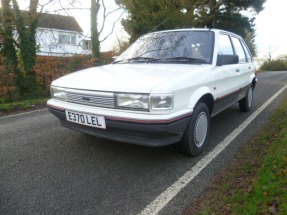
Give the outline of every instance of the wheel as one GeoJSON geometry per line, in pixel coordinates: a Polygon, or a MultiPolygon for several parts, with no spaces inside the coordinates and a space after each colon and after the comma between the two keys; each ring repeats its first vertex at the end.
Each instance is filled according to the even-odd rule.
{"type": "Polygon", "coordinates": [[[209,134],[210,124],[210,119],[209,110],[206,104],[204,103],[199,103],[195,108],[182,140],[181,140],[180,144],[181,146],[181,150],[186,154],[190,156],[196,156],[200,154],[205,148],[207,144],[209,134]]]}
{"type": "Polygon", "coordinates": [[[239,105],[240,111],[245,112],[246,112],[250,111],[253,101],[253,88],[254,87],[250,86],[247,91],[246,96],[240,100],[239,101],[239,105]]]}

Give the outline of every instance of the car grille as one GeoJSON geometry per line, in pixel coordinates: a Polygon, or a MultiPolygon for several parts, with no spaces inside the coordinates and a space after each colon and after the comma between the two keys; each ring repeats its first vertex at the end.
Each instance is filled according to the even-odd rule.
{"type": "Polygon", "coordinates": [[[113,108],[115,107],[114,102],[114,98],[112,94],[110,95],[96,95],[72,93],[67,92],[66,97],[67,95],[67,100],[68,102],[82,104],[92,106],[109,108],[113,108]]]}

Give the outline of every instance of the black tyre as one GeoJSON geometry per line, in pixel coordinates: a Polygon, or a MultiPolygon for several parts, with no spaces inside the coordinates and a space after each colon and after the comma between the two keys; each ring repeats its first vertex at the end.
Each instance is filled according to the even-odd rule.
{"type": "Polygon", "coordinates": [[[205,148],[207,144],[209,134],[210,124],[210,119],[209,110],[206,104],[204,103],[198,103],[195,108],[191,118],[184,135],[183,138],[180,143],[181,145],[181,150],[186,154],[190,156],[196,156],[200,154],[205,148]]]}
{"type": "Polygon", "coordinates": [[[252,106],[253,100],[253,88],[254,87],[250,86],[247,91],[246,94],[246,96],[239,101],[239,105],[240,111],[245,112],[251,111],[250,110],[252,106]]]}

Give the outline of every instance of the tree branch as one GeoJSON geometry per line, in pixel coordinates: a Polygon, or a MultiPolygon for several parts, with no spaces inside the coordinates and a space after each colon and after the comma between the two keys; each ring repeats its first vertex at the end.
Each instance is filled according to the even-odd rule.
{"type": "Polygon", "coordinates": [[[53,12],[67,11],[72,10],[89,10],[90,12],[90,8],[76,8],[68,7],[70,8],[65,7],[67,8],[56,9],[58,10],[53,10],[53,12]]]}
{"type": "MultiPolygon", "coordinates": [[[[106,7],[104,3],[104,0],[102,0],[102,5],[104,9],[103,16],[103,22],[101,28],[99,32],[99,34],[101,34],[104,28],[107,17],[113,13],[123,8],[119,7],[118,8],[107,13],[106,12],[106,7]]],[[[121,16],[123,15],[122,13],[121,16]]]]}
{"type": "Polygon", "coordinates": [[[102,1],[102,6],[104,10],[103,13],[103,20],[101,28],[99,32],[99,36],[101,34],[104,28],[107,16],[106,15],[106,7],[103,0],[102,1]]]}
{"type": "Polygon", "coordinates": [[[69,16],[69,14],[63,6],[61,0],[59,0],[59,3],[63,10],[66,14],[67,15],[69,16]]]}
{"type": "Polygon", "coordinates": [[[99,41],[102,42],[106,40],[111,34],[112,36],[115,26],[115,25],[120,19],[122,17],[124,13],[124,10],[122,13],[118,18],[113,24],[113,26],[111,32],[103,39],[99,41]]]}

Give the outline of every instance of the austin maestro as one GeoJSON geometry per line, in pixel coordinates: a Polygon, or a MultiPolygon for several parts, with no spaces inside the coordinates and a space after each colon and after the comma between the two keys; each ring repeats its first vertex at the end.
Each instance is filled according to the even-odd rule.
{"type": "Polygon", "coordinates": [[[135,42],[111,64],[87,69],[69,74],[51,82],[51,98],[47,103],[49,111],[59,118],[62,126],[102,138],[128,143],[154,147],[162,146],[177,143],[184,152],[192,157],[201,153],[207,145],[210,128],[210,118],[237,102],[241,111],[249,111],[252,105],[253,93],[256,83],[255,65],[251,54],[244,40],[239,36],[226,31],[215,29],[178,29],[172,30],[155,32],[144,35],[135,42]]]}

